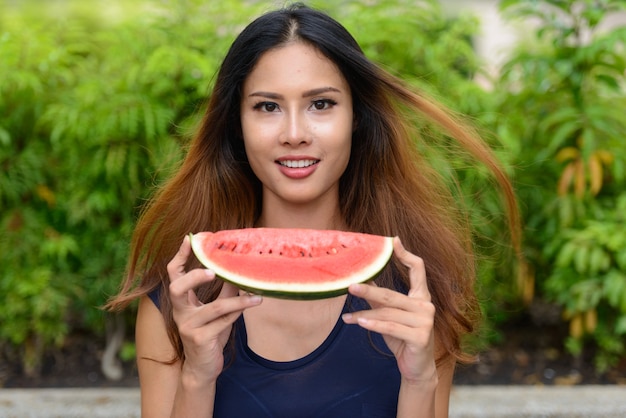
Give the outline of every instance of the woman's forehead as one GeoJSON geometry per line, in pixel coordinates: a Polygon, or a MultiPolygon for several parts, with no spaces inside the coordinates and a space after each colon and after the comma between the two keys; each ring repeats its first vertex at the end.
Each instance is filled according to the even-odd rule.
{"type": "Polygon", "coordinates": [[[307,43],[301,42],[291,42],[282,46],[271,49],[262,55],[244,82],[244,90],[248,95],[253,90],[265,90],[269,88],[300,89],[307,90],[313,88],[332,87],[343,92],[349,91],[349,87],[345,78],[335,63],[327,57],[317,48],[307,43]]]}

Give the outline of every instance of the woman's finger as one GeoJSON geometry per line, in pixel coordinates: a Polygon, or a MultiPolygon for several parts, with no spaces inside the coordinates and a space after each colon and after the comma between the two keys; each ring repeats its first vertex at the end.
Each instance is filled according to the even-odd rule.
{"type": "Polygon", "coordinates": [[[388,321],[377,319],[376,317],[372,318],[365,316],[359,316],[356,321],[360,326],[368,330],[382,334],[383,336],[390,337],[414,346],[424,347],[428,344],[432,331],[432,320],[428,321],[426,317],[421,320],[419,326],[411,326],[393,321],[388,321]]]}
{"type": "Polygon", "coordinates": [[[392,307],[410,311],[412,310],[412,301],[403,294],[393,290],[369,284],[351,284],[348,291],[353,295],[366,300],[372,308],[392,307]]]}
{"type": "Polygon", "coordinates": [[[190,240],[188,236],[185,236],[181,245],[177,253],[167,265],[167,270],[170,280],[170,281],[174,281],[186,274],[185,273],[185,265],[191,252],[190,240]]]}
{"type": "MultiPolygon", "coordinates": [[[[416,328],[431,327],[433,323],[435,310],[434,305],[428,300],[411,297],[385,288],[378,288],[367,285],[350,286],[350,292],[355,295],[368,301],[372,309],[367,309],[345,314],[343,317],[344,322],[354,324],[358,323],[367,328],[379,332],[379,328],[374,329],[369,327],[374,323],[379,324],[383,327],[390,326],[385,324],[393,323],[403,327],[416,328]],[[369,323],[366,327],[365,323],[369,323]]],[[[404,336],[393,332],[387,329],[386,333],[393,334],[393,336],[400,338],[404,336]]]]}
{"type": "Polygon", "coordinates": [[[169,294],[173,307],[179,309],[188,306],[199,306],[201,304],[195,295],[195,289],[204,284],[214,279],[216,275],[211,270],[203,269],[195,269],[170,282],[169,289],[169,294]]]}
{"type": "Polygon", "coordinates": [[[425,267],[423,259],[406,250],[398,237],[395,237],[393,242],[394,246],[394,253],[397,257],[399,261],[409,269],[410,288],[408,293],[409,297],[424,299],[430,301],[431,297],[428,287],[426,277],[425,267]]]}
{"type": "Polygon", "coordinates": [[[179,324],[179,328],[190,329],[203,328],[208,335],[220,333],[226,327],[233,323],[245,309],[258,305],[262,302],[262,298],[257,295],[245,296],[239,296],[218,298],[214,301],[206,304],[194,310],[191,314],[186,317],[187,319],[184,324],[179,324]]]}
{"type": "MultiPolygon", "coordinates": [[[[412,328],[425,327],[432,325],[433,316],[431,312],[434,314],[434,307],[430,302],[412,299],[413,305],[408,309],[405,310],[393,307],[382,307],[371,309],[367,309],[351,313],[347,313],[342,316],[347,323],[356,323],[360,320],[369,320],[395,323],[412,328]]],[[[403,297],[408,299],[406,296],[403,297]]]]}

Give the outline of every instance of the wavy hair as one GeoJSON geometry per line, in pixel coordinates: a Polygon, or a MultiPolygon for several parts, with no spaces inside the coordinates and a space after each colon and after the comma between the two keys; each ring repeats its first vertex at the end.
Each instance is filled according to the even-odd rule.
{"type": "MultiPolygon", "coordinates": [[[[357,42],[344,27],[326,14],[299,3],[261,16],[248,25],[234,41],[223,61],[200,126],[179,169],[172,178],[157,191],[142,211],[133,235],[127,274],[120,291],[106,306],[118,311],[135,299],[161,286],[161,308],[171,340],[179,358],[183,358],[182,344],[176,330],[168,295],[169,280],[165,266],[177,251],[183,236],[189,232],[252,227],[260,213],[261,203],[261,185],[249,166],[243,144],[240,117],[241,90],[245,80],[265,52],[292,42],[303,42],[316,48],[338,67],[351,89],[355,121],[350,162],[340,181],[340,210],[350,230],[388,236],[398,235],[407,249],[424,259],[429,289],[436,309],[435,332],[439,349],[438,360],[452,357],[461,361],[470,359],[461,349],[461,336],[473,331],[479,317],[478,303],[474,292],[475,266],[470,225],[447,185],[419,151],[421,139],[416,119],[439,127],[462,148],[487,167],[499,184],[507,209],[514,243],[519,242],[518,215],[512,187],[489,147],[458,117],[367,59],[357,42]]],[[[408,287],[408,276],[405,268],[394,261],[377,279],[378,286],[397,287],[398,277],[408,287]]],[[[215,281],[198,290],[199,298],[207,303],[217,297],[221,283],[215,281]]]]}

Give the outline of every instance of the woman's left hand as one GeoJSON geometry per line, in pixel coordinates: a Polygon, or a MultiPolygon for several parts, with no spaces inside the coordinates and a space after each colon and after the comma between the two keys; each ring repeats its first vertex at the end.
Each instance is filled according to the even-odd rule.
{"type": "Polygon", "coordinates": [[[388,289],[366,284],[351,285],[349,291],[352,295],[365,299],[373,308],[344,315],[344,322],[352,324],[358,324],[364,328],[382,334],[386,343],[396,358],[402,378],[408,382],[415,383],[430,381],[437,376],[434,355],[434,334],[433,330],[435,310],[427,285],[425,269],[423,260],[405,249],[397,236],[394,240],[394,252],[400,262],[409,269],[410,285],[408,295],[388,289]]]}

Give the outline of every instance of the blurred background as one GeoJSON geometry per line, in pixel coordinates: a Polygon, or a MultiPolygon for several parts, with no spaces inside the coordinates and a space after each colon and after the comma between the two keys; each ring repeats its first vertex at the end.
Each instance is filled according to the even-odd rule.
{"type": "MultiPolygon", "coordinates": [[[[524,223],[523,262],[512,257],[502,206],[485,171],[452,147],[443,135],[427,125],[422,129],[432,146],[425,150],[445,176],[460,178],[459,200],[466,202],[476,229],[475,243],[480,259],[477,287],[485,319],[482,329],[466,343],[480,354],[477,364],[458,368],[457,384],[545,384],[626,383],[626,2],[622,0],[367,0],[313,0],[304,2],[327,11],[351,31],[369,57],[455,110],[468,115],[496,151],[516,186],[524,223]]],[[[124,273],[130,235],[143,201],[180,161],[207,96],[220,61],[236,34],[254,17],[285,2],[228,0],[0,0],[0,387],[135,385],[133,329],[135,307],[117,316],[99,309],[117,289],[124,273]]]]}

